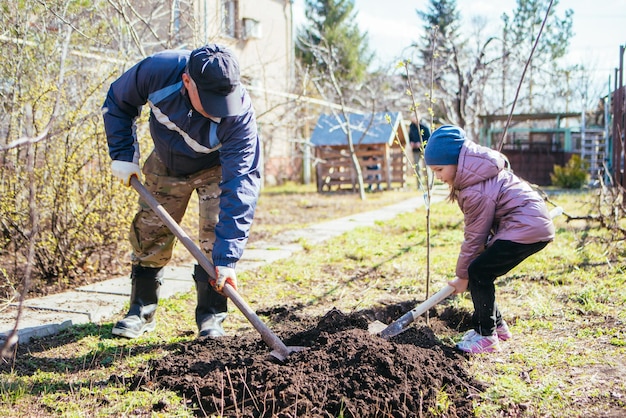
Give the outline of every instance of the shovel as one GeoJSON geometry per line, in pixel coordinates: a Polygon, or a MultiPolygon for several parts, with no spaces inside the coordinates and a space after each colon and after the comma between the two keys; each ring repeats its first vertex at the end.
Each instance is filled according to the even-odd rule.
{"type": "MultiPolygon", "coordinates": [[[[374,321],[368,325],[368,331],[372,334],[377,334],[386,339],[393,337],[405,331],[410,324],[427,311],[454,293],[455,289],[453,286],[447,285],[444,288],[416,307],[408,312],[388,326],[380,321],[374,321]]],[[[550,217],[553,219],[563,213],[563,209],[557,206],[550,211],[550,217]]]]}
{"type": "MultiPolygon", "coordinates": [[[[131,176],[130,183],[142,198],[194,257],[198,262],[211,277],[215,279],[215,270],[212,263],[180,226],[145,187],[136,176],[131,176]]],[[[254,312],[234,288],[228,282],[223,287],[223,292],[237,307],[260,334],[263,340],[272,350],[270,355],[282,362],[293,352],[300,351],[306,347],[287,346],[268,328],[254,312]]]]}
{"type": "Polygon", "coordinates": [[[449,296],[453,294],[455,290],[454,286],[447,285],[444,288],[389,325],[388,326],[380,321],[375,321],[368,325],[368,331],[372,334],[377,334],[386,339],[393,337],[405,331],[408,327],[408,325],[415,321],[420,316],[449,296]]]}

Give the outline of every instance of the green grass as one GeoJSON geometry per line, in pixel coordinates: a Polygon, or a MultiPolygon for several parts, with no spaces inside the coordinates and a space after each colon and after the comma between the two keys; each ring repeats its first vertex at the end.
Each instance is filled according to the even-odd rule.
{"type": "MultiPolygon", "coordinates": [[[[486,384],[486,391],[474,400],[476,417],[489,417],[505,414],[528,417],[545,416],[553,417],[594,416],[609,412],[615,416],[626,415],[626,333],[624,325],[626,300],[624,243],[611,243],[602,229],[582,221],[569,222],[563,215],[555,220],[558,230],[557,239],[543,251],[533,256],[497,282],[497,300],[516,337],[504,344],[505,350],[495,355],[482,355],[471,358],[468,367],[475,377],[486,384]]],[[[430,251],[427,258],[425,212],[421,209],[366,228],[360,228],[319,245],[302,243],[306,249],[288,258],[254,270],[240,273],[241,293],[252,307],[260,309],[281,305],[303,305],[301,314],[318,315],[334,307],[347,311],[374,306],[382,301],[400,301],[425,298],[426,278],[430,277],[429,290],[431,295],[453,278],[458,248],[463,238],[462,217],[455,204],[438,203],[432,205],[430,251]]],[[[39,344],[36,340],[15,363],[15,367],[5,367],[0,377],[0,416],[63,416],[67,417],[132,416],[191,416],[199,412],[177,393],[160,390],[129,391],[125,380],[141,371],[149,360],[166,355],[176,342],[194,340],[196,332],[194,318],[195,297],[194,292],[160,302],[157,331],[135,340],[116,339],[111,336],[112,323],[76,326],[62,332],[55,343],[39,344]]],[[[551,196],[571,214],[582,215],[592,212],[592,195],[585,193],[551,196]]],[[[243,316],[231,306],[231,316],[227,324],[227,332],[254,332],[243,316]]],[[[438,409],[431,412],[434,416],[443,416],[449,407],[447,394],[442,390],[438,395],[438,409]]],[[[454,301],[456,308],[471,311],[471,299],[466,294],[454,301]]],[[[297,194],[293,186],[286,186],[274,193],[297,194]]],[[[453,332],[440,338],[451,342],[460,337],[453,332]]],[[[307,199],[298,197],[299,204],[308,204],[307,199]]]]}

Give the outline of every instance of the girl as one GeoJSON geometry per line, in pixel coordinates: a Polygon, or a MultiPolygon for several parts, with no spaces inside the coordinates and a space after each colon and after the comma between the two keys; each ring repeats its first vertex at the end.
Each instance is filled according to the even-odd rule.
{"type": "Polygon", "coordinates": [[[456,278],[448,283],[460,294],[469,289],[474,304],[473,329],[466,333],[457,345],[459,350],[470,353],[492,352],[500,350],[499,340],[510,339],[511,334],[495,302],[495,279],[505,274],[531,255],[543,249],[555,237],[555,229],[546,205],[540,195],[508,169],[508,162],[504,156],[495,150],[479,145],[467,139],[464,131],[456,126],[446,125],[434,130],[425,148],[425,162],[437,178],[450,186],[449,200],[457,202],[464,216],[464,237],[456,267],[456,278]]]}

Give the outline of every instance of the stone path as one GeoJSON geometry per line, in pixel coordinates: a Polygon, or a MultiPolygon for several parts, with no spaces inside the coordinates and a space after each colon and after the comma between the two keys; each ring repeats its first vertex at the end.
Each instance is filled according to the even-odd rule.
{"type": "MultiPolygon", "coordinates": [[[[122,315],[127,307],[131,288],[129,276],[116,278],[77,288],[68,292],[25,300],[18,325],[18,338],[20,343],[27,343],[31,338],[51,335],[73,325],[113,321],[115,317],[122,315]]],[[[362,226],[372,226],[375,222],[389,220],[402,213],[413,211],[424,204],[423,197],[417,197],[373,211],[360,213],[276,235],[271,241],[258,241],[248,246],[237,267],[238,271],[243,271],[261,266],[288,257],[294,253],[303,250],[301,239],[309,245],[322,243],[326,240],[362,226]]],[[[193,264],[186,266],[166,266],[163,285],[160,291],[160,298],[167,298],[180,293],[191,291],[194,287],[192,276],[193,264]]],[[[15,326],[18,309],[17,303],[12,303],[0,312],[0,343],[15,326]]],[[[433,202],[443,201],[447,194],[441,191],[432,193],[433,202]]]]}

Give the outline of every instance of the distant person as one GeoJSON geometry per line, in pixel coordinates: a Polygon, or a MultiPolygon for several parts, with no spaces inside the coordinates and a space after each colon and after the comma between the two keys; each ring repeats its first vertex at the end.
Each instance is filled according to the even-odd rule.
{"type": "MultiPolygon", "coordinates": [[[[368,191],[372,192],[376,190],[381,192],[382,188],[381,185],[382,177],[381,175],[382,165],[377,157],[372,155],[364,158],[364,162],[366,163],[365,170],[366,174],[365,181],[369,184],[368,191]],[[376,184],[376,186],[373,185],[376,184]]],[[[372,151],[372,148],[367,148],[367,151],[372,151]]]]}
{"type": "Polygon", "coordinates": [[[505,274],[533,254],[543,249],[555,236],[555,229],[546,204],[539,194],[509,170],[506,158],[498,152],[468,140],[464,131],[456,126],[446,125],[434,131],[425,148],[425,161],[436,177],[450,187],[449,200],[457,202],[464,216],[464,240],[461,246],[456,266],[456,278],[449,283],[459,294],[469,289],[473,301],[474,311],[472,319],[473,329],[467,332],[456,346],[459,350],[470,353],[480,353],[500,350],[499,340],[507,340],[512,336],[495,301],[495,279],[505,274]]]}
{"type": "MultiPolygon", "coordinates": [[[[164,51],[144,59],[124,73],[111,85],[102,109],[113,174],[128,187],[132,176],[145,176],[145,185],[177,223],[181,221],[193,191],[197,193],[199,201],[199,239],[201,249],[214,264],[216,280],[209,283],[209,274],[199,265],[195,265],[193,274],[197,292],[196,320],[200,337],[219,337],[225,334],[222,324],[227,314],[227,299],[221,292],[226,281],[237,288],[235,267],[246,245],[260,189],[260,147],[254,110],[249,95],[241,84],[238,60],[229,49],[215,44],[208,44],[193,51],[183,50],[164,51]],[[135,122],[145,104],[150,106],[149,126],[154,147],[140,171],[139,152],[135,122]]],[[[133,339],[155,328],[155,314],[164,267],[170,260],[176,237],[142,200],[130,229],[132,259],[130,308],[125,317],[114,325],[112,334],[133,339]]]]}
{"type": "Polygon", "coordinates": [[[409,126],[409,140],[413,155],[416,172],[418,176],[417,182],[419,188],[420,177],[425,178],[426,169],[422,154],[425,142],[429,139],[431,133],[428,125],[422,122],[418,123],[416,118],[414,115],[409,126]]]}

